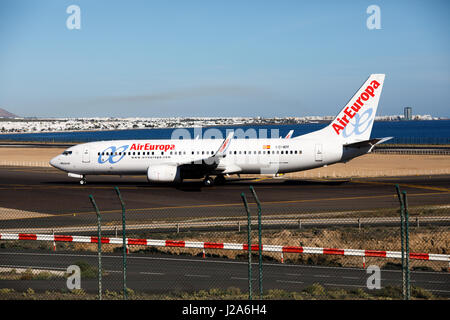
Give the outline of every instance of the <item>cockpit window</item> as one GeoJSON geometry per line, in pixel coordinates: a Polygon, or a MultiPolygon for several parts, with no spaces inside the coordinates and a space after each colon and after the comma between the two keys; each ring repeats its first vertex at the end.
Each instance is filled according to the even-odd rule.
{"type": "Polygon", "coordinates": [[[66,155],[71,155],[72,153],[72,151],[65,151],[64,150],[63,155],[68,156],[66,155]]]}

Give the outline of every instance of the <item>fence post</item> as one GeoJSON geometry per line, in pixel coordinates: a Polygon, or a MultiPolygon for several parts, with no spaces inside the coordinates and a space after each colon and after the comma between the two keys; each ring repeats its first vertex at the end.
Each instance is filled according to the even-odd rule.
{"type": "MultiPolygon", "coordinates": [[[[127,264],[127,253],[126,232],[126,225],[125,208],[125,204],[123,200],[120,192],[117,186],[116,185],[115,189],[122,207],[122,240],[123,248],[122,252],[123,258],[123,284],[124,300],[127,300],[128,296],[127,288],[126,284],[127,264]]],[[[117,231],[117,226],[116,228],[116,233],[117,231]]]]}
{"type": "Polygon", "coordinates": [[[249,300],[252,300],[252,276],[251,255],[251,219],[250,212],[248,207],[247,200],[244,193],[240,193],[243,200],[245,208],[247,212],[248,220],[247,226],[248,240],[248,245],[247,243],[248,249],[248,278],[249,296],[249,300]]]}
{"type": "Polygon", "coordinates": [[[97,242],[98,244],[98,296],[99,300],[102,300],[102,270],[101,255],[102,251],[101,244],[101,218],[99,210],[92,195],[89,195],[89,198],[96,211],[97,216],[98,234],[97,242]]]}
{"type": "Polygon", "coordinates": [[[409,247],[409,215],[407,201],[407,196],[406,191],[402,191],[403,196],[403,200],[405,211],[405,230],[406,238],[405,236],[406,257],[406,300],[410,300],[410,280],[409,259],[410,252],[409,247]]]}
{"type": "Polygon", "coordinates": [[[261,209],[261,205],[253,186],[250,186],[250,189],[257,204],[258,210],[258,231],[259,249],[258,247],[259,255],[259,287],[260,299],[264,298],[263,297],[263,276],[262,255],[262,222],[261,209]]]}
{"type": "MultiPolygon", "coordinates": [[[[56,251],[56,243],[57,242],[53,241],[53,251],[56,251]]],[[[52,229],[53,240],[54,238],[55,240],[54,235],[55,237],[54,230],[55,229],[52,229]]]]}
{"type": "Polygon", "coordinates": [[[400,204],[400,217],[401,239],[401,254],[402,276],[402,290],[403,298],[406,299],[406,282],[405,261],[404,240],[405,235],[404,226],[404,205],[403,200],[398,183],[395,186],[399,200],[400,204]]]}

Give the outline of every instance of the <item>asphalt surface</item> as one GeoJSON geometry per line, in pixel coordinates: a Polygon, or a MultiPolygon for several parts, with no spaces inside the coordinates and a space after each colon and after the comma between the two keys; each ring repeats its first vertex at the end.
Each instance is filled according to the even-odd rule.
{"type": "MultiPolygon", "coordinates": [[[[93,195],[102,215],[102,221],[119,223],[121,219],[121,206],[114,189],[115,185],[119,187],[127,209],[127,221],[145,222],[162,220],[169,221],[185,221],[190,219],[222,217],[245,218],[246,214],[240,193],[246,193],[252,212],[256,215],[256,207],[248,186],[254,186],[262,205],[264,217],[285,215],[300,216],[321,212],[348,212],[398,208],[398,201],[394,184],[399,183],[402,190],[407,192],[409,207],[426,206],[450,206],[450,175],[376,178],[359,178],[350,180],[338,179],[290,179],[263,177],[255,179],[231,179],[223,186],[204,187],[200,181],[187,181],[180,186],[147,184],[146,177],[88,176],[88,184],[80,185],[76,179],[70,178],[63,172],[50,168],[0,167],[0,208],[9,208],[48,214],[51,216],[28,219],[0,219],[0,229],[23,227],[46,227],[92,225],[96,223],[96,215],[88,195],[93,195]]],[[[0,215],[7,213],[7,209],[1,209],[0,215]]]]}
{"type": "MultiPolygon", "coordinates": [[[[247,262],[215,258],[205,258],[180,256],[132,254],[127,257],[127,286],[135,291],[156,293],[207,290],[214,288],[222,288],[237,287],[246,293],[248,289],[248,271],[247,262]]],[[[367,291],[367,280],[372,274],[361,268],[349,268],[286,264],[267,262],[263,264],[263,286],[264,290],[275,289],[281,289],[289,291],[299,291],[315,283],[319,283],[326,288],[356,289],[360,288],[367,291]]],[[[24,250],[11,250],[1,249],[0,254],[0,267],[65,271],[69,265],[76,264],[83,261],[96,268],[98,259],[97,253],[77,252],[51,252],[24,250]]],[[[435,295],[450,296],[450,273],[444,272],[411,271],[411,285],[429,290],[435,295]]],[[[102,285],[103,289],[119,291],[122,289],[122,256],[118,254],[103,254],[102,259],[102,265],[105,272],[102,285]]],[[[0,288],[13,288],[17,291],[26,291],[29,287],[40,292],[67,289],[65,278],[47,280],[0,280],[0,288]]],[[[389,270],[381,269],[381,287],[392,286],[401,286],[401,270],[389,270]]],[[[85,291],[97,293],[97,279],[93,279],[82,279],[81,286],[85,291]]],[[[256,261],[253,265],[253,287],[256,295],[258,288],[258,265],[256,261]]]]}

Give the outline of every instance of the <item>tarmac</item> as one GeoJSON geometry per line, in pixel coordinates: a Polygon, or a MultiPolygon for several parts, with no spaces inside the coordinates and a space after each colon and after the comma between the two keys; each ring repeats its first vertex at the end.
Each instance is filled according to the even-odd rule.
{"type": "Polygon", "coordinates": [[[147,222],[164,221],[185,221],[194,219],[241,218],[246,217],[241,194],[245,194],[250,205],[251,213],[256,214],[256,205],[249,188],[253,186],[261,202],[264,217],[295,216],[299,217],[330,212],[358,212],[399,208],[399,204],[394,185],[399,184],[401,190],[407,192],[409,207],[428,206],[447,208],[450,204],[450,175],[339,179],[299,179],[276,178],[265,176],[249,179],[230,178],[225,185],[208,187],[204,187],[200,180],[187,181],[180,185],[162,184],[149,184],[144,176],[87,176],[88,183],[83,185],[63,172],[50,168],[14,167],[0,167],[0,229],[18,227],[50,227],[95,224],[96,214],[88,195],[94,196],[105,223],[121,222],[122,209],[114,187],[118,187],[126,205],[127,221],[147,222]]]}

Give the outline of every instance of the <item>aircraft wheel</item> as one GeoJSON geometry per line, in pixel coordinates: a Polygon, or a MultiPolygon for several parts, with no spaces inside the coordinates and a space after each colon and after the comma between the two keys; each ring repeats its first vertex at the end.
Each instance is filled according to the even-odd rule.
{"type": "Polygon", "coordinates": [[[86,183],[87,182],[85,178],[82,178],[80,181],[81,186],[82,185],[85,185],[86,183]]]}
{"type": "Polygon", "coordinates": [[[221,185],[225,184],[226,180],[224,176],[222,175],[218,175],[214,180],[214,184],[221,185]]]}
{"type": "Polygon", "coordinates": [[[210,177],[208,176],[203,180],[203,184],[206,186],[212,186],[214,184],[214,180],[210,177]]]}

